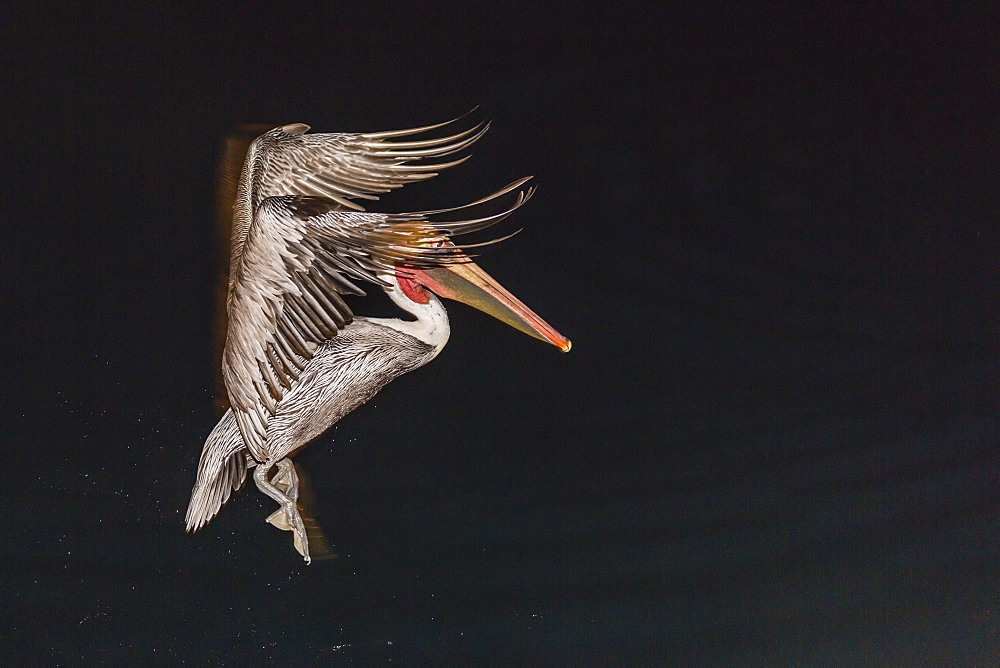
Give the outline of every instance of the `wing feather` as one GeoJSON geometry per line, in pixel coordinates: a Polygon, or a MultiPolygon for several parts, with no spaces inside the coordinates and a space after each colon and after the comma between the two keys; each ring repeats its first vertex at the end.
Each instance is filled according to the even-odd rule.
{"type": "Polygon", "coordinates": [[[197,531],[215,516],[234,491],[238,490],[245,480],[248,468],[248,464],[242,438],[232,412],[228,410],[207,439],[199,463],[198,473],[185,518],[187,531],[197,531]]]}
{"type": "Polygon", "coordinates": [[[410,162],[447,156],[468,148],[488,130],[490,124],[483,122],[456,134],[419,141],[398,142],[387,141],[393,137],[420,133],[446,124],[389,133],[314,133],[290,133],[279,127],[256,140],[267,147],[257,154],[263,158],[254,188],[256,202],[272,196],[296,195],[321,196],[333,199],[344,209],[365,210],[350,199],[378,200],[378,195],[403,186],[407,183],[432,177],[439,171],[458,164],[468,157],[446,163],[410,165],[410,162]]]}
{"type": "Polygon", "coordinates": [[[468,148],[488,130],[489,124],[482,122],[464,131],[447,136],[415,141],[396,142],[389,140],[439,129],[460,119],[443,123],[405,130],[371,133],[327,133],[307,134],[309,127],[303,124],[285,125],[261,134],[248,148],[234,204],[230,269],[230,291],[236,267],[240,263],[247,237],[258,206],[269,197],[296,195],[324,198],[338,209],[364,211],[364,207],[351,200],[360,199],[377,199],[378,195],[406,184],[431,178],[444,169],[460,164],[470,156],[446,162],[426,162],[426,160],[446,156],[468,148]]]}

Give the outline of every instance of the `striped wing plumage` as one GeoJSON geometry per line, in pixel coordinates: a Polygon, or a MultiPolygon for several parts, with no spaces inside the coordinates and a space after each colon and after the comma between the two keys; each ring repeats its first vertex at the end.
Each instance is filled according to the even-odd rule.
{"type": "Polygon", "coordinates": [[[345,209],[345,198],[381,192],[409,181],[433,176],[433,172],[417,170],[403,162],[460,150],[475,141],[486,128],[476,128],[450,137],[403,144],[384,142],[384,136],[418,132],[435,127],[369,135],[304,135],[293,125],[263,134],[250,148],[237,199],[228,303],[229,325],[223,359],[223,373],[231,405],[250,454],[257,462],[267,459],[264,442],[269,416],[322,341],[329,339],[354,318],[340,294],[365,294],[355,281],[382,283],[377,274],[400,264],[427,266],[460,261],[456,247],[435,246],[434,239],[478,230],[500,221],[530,196],[532,190],[521,191],[525,178],[480,201],[455,209],[402,214],[384,214],[345,209]],[[516,202],[499,213],[463,220],[443,220],[451,214],[498,199],[516,191],[516,202]],[[304,142],[311,137],[321,138],[315,144],[304,142]]]}

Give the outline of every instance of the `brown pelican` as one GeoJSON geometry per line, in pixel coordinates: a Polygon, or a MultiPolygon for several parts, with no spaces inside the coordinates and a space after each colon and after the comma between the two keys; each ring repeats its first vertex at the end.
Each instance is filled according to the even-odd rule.
{"type": "Polygon", "coordinates": [[[207,438],[186,517],[187,530],[196,530],[208,522],[241,484],[253,466],[256,486],[282,506],[267,521],[293,532],[294,545],[309,563],[309,544],[298,506],[298,478],[289,456],[400,375],[428,363],[442,350],[450,335],[447,314],[438,296],[466,302],[529,334],[568,351],[571,343],[492,279],[446,237],[486,228],[506,217],[532,194],[520,189],[526,178],[463,208],[406,214],[366,213],[350,201],[430,176],[465,159],[431,165],[407,165],[407,161],[446,155],[467,147],[486,131],[479,126],[450,137],[408,142],[389,142],[384,140],[440,127],[361,135],[331,134],[306,135],[307,126],[295,124],[274,129],[255,140],[248,151],[235,203],[228,302],[229,326],[223,358],[223,372],[232,407],[207,438]],[[354,317],[340,294],[364,294],[351,279],[375,282],[414,320],[354,317]],[[517,191],[517,201],[500,213],[464,220],[442,220],[443,216],[488,203],[517,191]]]}

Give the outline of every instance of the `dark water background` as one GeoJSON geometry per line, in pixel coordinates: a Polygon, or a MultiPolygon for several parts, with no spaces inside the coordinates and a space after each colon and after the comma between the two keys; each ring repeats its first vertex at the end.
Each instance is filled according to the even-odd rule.
{"type": "Polygon", "coordinates": [[[3,656],[17,663],[373,664],[724,665],[988,664],[1000,660],[1000,469],[997,371],[1000,147],[997,13],[986,9],[943,11],[926,2],[899,11],[814,3],[800,11],[686,10],[653,4],[537,11],[529,6],[286,5],[242,10],[44,10],[21,2],[5,16],[4,234],[0,254],[0,289],[5,355],[0,533],[3,656]],[[220,142],[237,123],[310,123],[316,131],[369,131],[429,124],[478,106],[495,123],[468,164],[383,199],[385,210],[427,209],[467,202],[525,174],[536,174],[539,193],[506,227],[525,231],[482,258],[482,265],[575,342],[566,356],[458,304],[452,308],[453,338],[439,360],[393,384],[298,457],[316,496],[315,511],[338,557],[305,567],[284,535],[263,522],[273,505],[253,489],[239,496],[204,531],[187,536],[181,523],[200,448],[213,423],[214,177],[220,142]]]}

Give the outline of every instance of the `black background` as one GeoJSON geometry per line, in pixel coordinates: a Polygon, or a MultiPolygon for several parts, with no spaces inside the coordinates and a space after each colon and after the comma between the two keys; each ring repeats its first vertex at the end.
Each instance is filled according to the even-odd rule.
{"type": "Polygon", "coordinates": [[[999,660],[998,410],[998,14],[987,9],[941,11],[935,3],[881,4],[803,3],[804,9],[756,11],[616,3],[602,6],[343,4],[333,2],[211,9],[94,7],[48,11],[31,2],[6,8],[4,18],[3,239],[0,262],[5,354],[0,532],[4,657],[15,661],[347,664],[731,664],[988,663],[999,660]],[[262,522],[274,504],[251,488],[199,534],[184,534],[182,519],[201,446],[213,423],[213,291],[218,257],[213,218],[215,172],[222,138],[239,123],[309,123],[315,131],[372,131],[430,124],[474,108],[495,123],[468,164],[382,199],[383,211],[436,208],[470,201],[522,175],[537,175],[538,195],[503,228],[525,230],[481,258],[482,265],[575,342],[567,356],[465,307],[452,306],[453,338],[436,362],[397,381],[297,457],[316,493],[316,512],[339,558],[304,566],[285,535],[262,522]]]}

